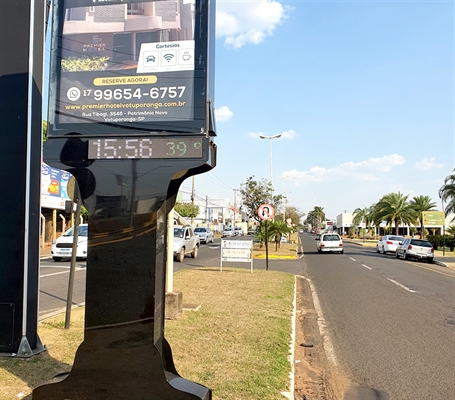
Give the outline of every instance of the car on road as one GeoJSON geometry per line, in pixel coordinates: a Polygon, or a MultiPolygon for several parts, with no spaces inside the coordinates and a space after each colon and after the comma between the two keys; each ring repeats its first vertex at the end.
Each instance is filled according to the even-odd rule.
{"type": "MultiPolygon", "coordinates": [[[[74,227],[72,227],[69,229],[53,242],[51,248],[51,255],[53,260],[57,262],[62,261],[62,259],[67,259],[72,257],[72,249],[74,237],[74,227]]],[[[80,224],[78,230],[78,235],[76,257],[78,259],[87,259],[88,229],[88,224],[80,224]]]]}
{"type": "Polygon", "coordinates": [[[213,243],[214,239],[214,233],[209,228],[203,227],[196,227],[194,230],[195,234],[199,236],[200,238],[200,242],[207,243],[213,243]]]}
{"type": "Polygon", "coordinates": [[[183,262],[185,255],[190,254],[193,258],[197,258],[200,244],[200,237],[194,233],[192,226],[188,225],[174,225],[174,232],[173,249],[174,259],[179,262],[183,262]]]}
{"type": "Polygon", "coordinates": [[[399,243],[405,240],[405,238],[401,236],[393,235],[384,235],[377,243],[376,248],[376,252],[378,253],[387,254],[385,253],[391,252],[395,253],[398,245],[399,245],[399,243]]]}
{"type": "Polygon", "coordinates": [[[285,236],[281,236],[280,243],[287,243],[287,238],[285,236]]]}
{"type": "Polygon", "coordinates": [[[318,253],[327,252],[336,252],[342,254],[344,253],[343,244],[341,237],[335,233],[328,233],[324,234],[321,234],[314,239],[317,241],[317,249],[318,253]]]}
{"type": "Polygon", "coordinates": [[[427,240],[419,239],[407,238],[402,241],[397,247],[396,252],[396,258],[401,258],[405,260],[410,259],[416,259],[420,261],[426,261],[429,263],[433,263],[434,259],[434,249],[431,243],[427,240]]]}
{"type": "Polygon", "coordinates": [[[234,233],[232,228],[225,228],[223,231],[222,237],[230,237],[234,236],[234,233]]]}
{"type": "Polygon", "coordinates": [[[235,227],[234,230],[234,236],[244,236],[244,232],[242,228],[240,227],[235,227]]]}

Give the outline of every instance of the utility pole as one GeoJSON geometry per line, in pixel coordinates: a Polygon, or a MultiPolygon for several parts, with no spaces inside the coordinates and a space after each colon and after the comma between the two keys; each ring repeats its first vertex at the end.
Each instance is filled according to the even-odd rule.
{"type": "Polygon", "coordinates": [[[235,231],[235,225],[236,209],[236,195],[237,197],[236,192],[240,189],[233,189],[234,193],[234,210],[233,225],[232,223],[233,228],[232,228],[233,230],[233,234],[235,231]]]}
{"type": "Polygon", "coordinates": [[[206,194],[206,198],[205,213],[205,220],[207,227],[208,225],[208,197],[206,194]]]}
{"type": "MultiPolygon", "coordinates": [[[[195,187],[195,178],[196,177],[192,176],[192,186],[191,197],[191,201],[193,209],[194,209],[195,187]]],[[[194,226],[194,217],[191,217],[191,225],[194,226]]]]}

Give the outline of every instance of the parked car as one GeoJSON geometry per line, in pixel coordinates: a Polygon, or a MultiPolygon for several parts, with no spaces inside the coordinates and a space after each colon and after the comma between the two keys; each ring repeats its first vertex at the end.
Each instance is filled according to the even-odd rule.
{"type": "Polygon", "coordinates": [[[287,243],[287,240],[285,236],[281,236],[280,242],[283,243],[287,243]]]}
{"type": "Polygon", "coordinates": [[[209,243],[213,243],[214,239],[214,233],[209,228],[201,227],[196,227],[194,230],[195,234],[199,236],[200,238],[200,242],[209,243]]]}
{"type": "MultiPolygon", "coordinates": [[[[74,227],[72,227],[69,229],[53,242],[51,248],[51,255],[53,260],[57,262],[61,261],[63,259],[68,259],[72,257],[72,249],[74,238],[74,227]]],[[[76,256],[77,259],[87,259],[88,229],[88,224],[80,224],[78,231],[78,236],[76,256]]]]}
{"type": "Polygon", "coordinates": [[[200,237],[194,233],[192,226],[188,225],[174,225],[174,231],[173,252],[175,261],[183,262],[185,255],[190,254],[193,258],[197,258],[198,254],[198,250],[200,245],[200,237]]]}
{"type": "Polygon", "coordinates": [[[225,228],[223,231],[223,235],[221,236],[226,237],[230,237],[234,236],[234,233],[232,228],[225,228]]]}
{"type": "Polygon", "coordinates": [[[342,254],[344,253],[343,244],[341,237],[337,234],[333,233],[328,233],[324,234],[320,234],[315,240],[317,241],[317,249],[318,253],[327,252],[336,252],[342,254]]]}
{"type": "Polygon", "coordinates": [[[385,235],[377,242],[376,249],[377,253],[381,253],[385,254],[389,252],[391,252],[395,253],[398,245],[404,240],[404,237],[393,235],[385,235]]]}
{"type": "Polygon", "coordinates": [[[234,232],[234,236],[244,236],[244,232],[242,228],[240,227],[235,227],[234,232]]]}
{"type": "Polygon", "coordinates": [[[434,250],[432,245],[429,241],[421,239],[415,239],[409,238],[404,240],[397,246],[396,253],[396,258],[403,258],[404,260],[411,259],[416,259],[420,261],[426,260],[429,263],[433,263],[434,259],[434,250]]]}

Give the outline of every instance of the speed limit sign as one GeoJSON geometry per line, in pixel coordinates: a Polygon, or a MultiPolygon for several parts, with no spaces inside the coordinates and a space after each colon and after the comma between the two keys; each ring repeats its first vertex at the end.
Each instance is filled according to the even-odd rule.
{"type": "Polygon", "coordinates": [[[263,220],[269,220],[273,219],[274,215],[274,209],[271,205],[267,204],[262,204],[258,209],[258,216],[263,220]]]}

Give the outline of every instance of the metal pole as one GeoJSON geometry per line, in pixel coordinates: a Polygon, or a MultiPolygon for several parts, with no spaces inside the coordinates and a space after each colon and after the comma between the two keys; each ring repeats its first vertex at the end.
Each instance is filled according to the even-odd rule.
{"type": "Polygon", "coordinates": [[[268,222],[266,219],[265,224],[265,237],[266,255],[266,271],[268,271],[268,222]]]}
{"type": "Polygon", "coordinates": [[[78,235],[80,219],[80,214],[82,202],[79,190],[78,185],[75,186],[75,191],[77,202],[75,221],[73,228],[73,240],[70,270],[68,288],[66,309],[65,322],[65,329],[69,329],[70,325],[73,292],[74,284],[74,280],[76,264],[76,260],[78,239],[78,235]]]}

